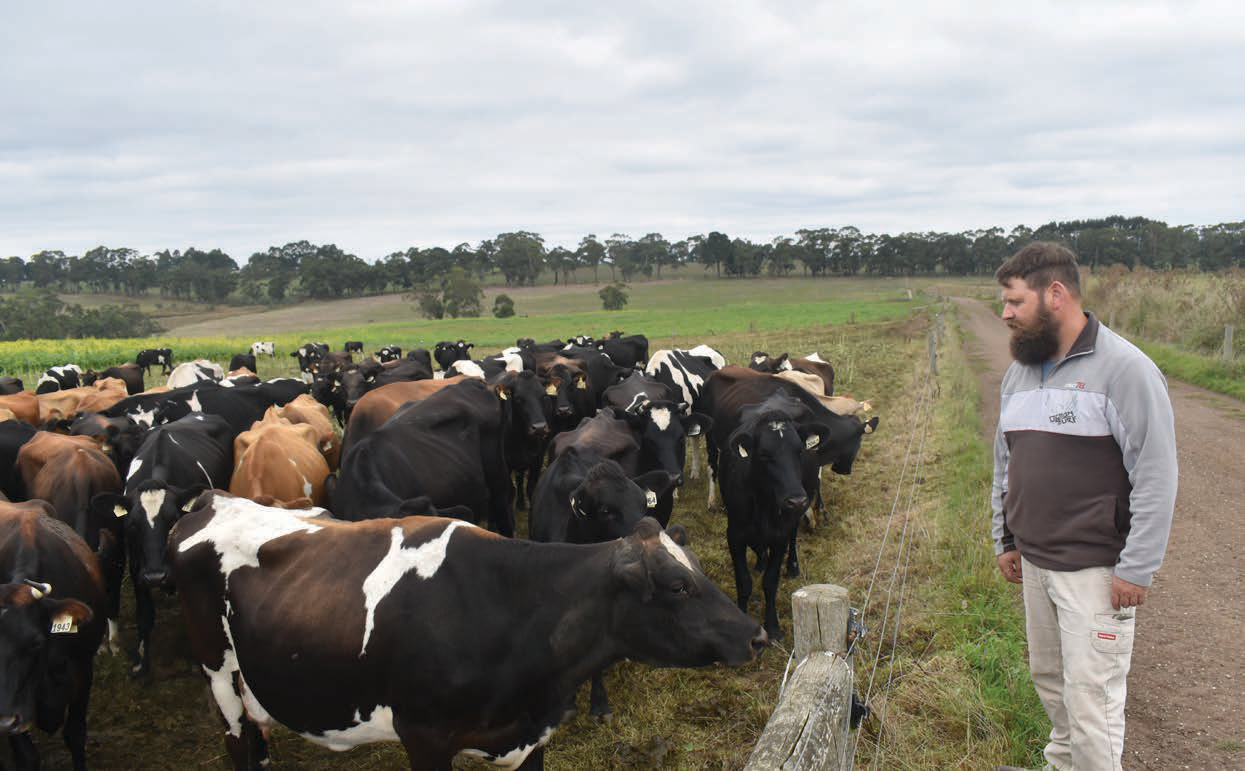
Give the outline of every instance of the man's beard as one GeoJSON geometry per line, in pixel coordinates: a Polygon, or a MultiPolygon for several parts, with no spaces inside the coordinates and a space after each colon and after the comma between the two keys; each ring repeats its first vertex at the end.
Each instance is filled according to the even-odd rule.
{"type": "Polygon", "coordinates": [[[1029,365],[1040,364],[1049,360],[1055,355],[1059,347],[1058,325],[1042,299],[1039,297],[1039,306],[1032,322],[1025,326],[1013,327],[1010,342],[1010,351],[1014,359],[1023,364],[1029,365]]]}

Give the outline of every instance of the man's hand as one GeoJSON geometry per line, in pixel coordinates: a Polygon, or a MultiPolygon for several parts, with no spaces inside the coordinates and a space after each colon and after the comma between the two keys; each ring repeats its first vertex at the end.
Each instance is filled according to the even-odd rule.
{"type": "Polygon", "coordinates": [[[1011,550],[1003,553],[997,557],[998,565],[1003,577],[1009,582],[1021,585],[1022,581],[1021,556],[1019,550],[1011,550]]]}
{"type": "Polygon", "coordinates": [[[1145,602],[1148,594],[1148,588],[1136,585],[1122,579],[1117,576],[1113,576],[1111,592],[1111,599],[1112,607],[1117,610],[1123,608],[1139,606],[1145,602]]]}

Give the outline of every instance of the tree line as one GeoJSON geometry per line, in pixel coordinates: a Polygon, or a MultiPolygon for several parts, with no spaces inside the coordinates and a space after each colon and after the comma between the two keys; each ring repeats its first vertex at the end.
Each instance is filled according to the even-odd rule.
{"type": "Polygon", "coordinates": [[[467,279],[483,282],[499,278],[507,287],[532,285],[546,275],[556,284],[579,281],[589,272],[595,284],[606,274],[610,283],[660,278],[663,270],[697,265],[721,277],[785,276],[799,273],[810,277],[946,275],[987,275],[1022,245],[1036,239],[1064,241],[1090,269],[1116,264],[1160,270],[1190,268],[1211,271],[1245,265],[1245,221],[1199,227],[1175,226],[1142,217],[1113,216],[1101,219],[1052,222],[1035,229],[1021,225],[1008,230],[999,227],[955,233],[868,234],[854,227],[804,229],[760,243],[714,231],[672,242],[655,232],[636,239],[620,232],[603,239],[592,233],[583,237],[574,249],[547,245],[542,235],[527,231],[506,232],[472,245],[411,247],[369,262],[332,244],[317,245],[301,240],[251,254],[243,265],[219,249],[163,250],[147,256],[129,248],[97,247],[77,256],[53,249],[0,261],[0,290],[15,292],[24,286],[69,293],[107,293],[137,296],[157,292],[164,297],[210,303],[279,303],[307,298],[326,299],[398,291],[425,297],[443,292],[450,283],[467,279]]]}

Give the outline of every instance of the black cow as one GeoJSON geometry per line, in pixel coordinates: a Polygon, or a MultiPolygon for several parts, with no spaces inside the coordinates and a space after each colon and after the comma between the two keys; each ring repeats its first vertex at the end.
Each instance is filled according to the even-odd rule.
{"type": "Polygon", "coordinates": [[[9,376],[0,376],[0,395],[10,395],[20,393],[24,390],[24,383],[20,378],[9,376]]]}
{"type": "Polygon", "coordinates": [[[150,640],[155,621],[155,606],[152,595],[153,589],[171,593],[175,587],[168,569],[166,543],[169,533],[182,514],[184,506],[205,489],[228,488],[232,471],[234,428],[220,416],[195,414],[155,428],[149,432],[132,460],[126,476],[124,495],[113,495],[101,503],[124,514],[125,540],[129,555],[130,573],[134,591],[138,647],[134,658],[133,675],[147,675],[150,670],[150,640]]]}
{"type": "Polygon", "coordinates": [[[109,417],[101,413],[92,412],[78,414],[71,421],[63,422],[62,426],[70,436],[87,436],[97,440],[100,444],[100,448],[113,462],[119,474],[125,473],[144,436],[145,429],[128,416],[109,417]]]}
{"type": "Polygon", "coordinates": [[[270,406],[283,405],[308,388],[295,380],[286,378],[274,381],[238,385],[227,387],[221,384],[206,384],[194,389],[182,390],[159,403],[154,412],[154,424],[168,423],[194,413],[200,412],[224,417],[236,432],[248,430],[253,422],[260,420],[270,406]]]}
{"type": "Polygon", "coordinates": [[[125,384],[128,396],[143,392],[145,388],[143,370],[138,364],[129,363],[112,367],[99,372],[89,370],[83,374],[82,385],[90,385],[101,379],[110,378],[121,379],[125,384]]]}
{"type": "Polygon", "coordinates": [[[382,364],[374,359],[368,359],[356,366],[340,370],[333,374],[325,377],[331,384],[330,390],[333,394],[331,404],[325,404],[336,412],[340,402],[343,411],[339,418],[339,423],[345,425],[354,406],[363,395],[375,388],[392,383],[432,379],[433,375],[431,368],[418,361],[410,359],[400,359],[382,364]],[[340,396],[336,391],[340,387],[340,396]]]}
{"type": "Polygon", "coordinates": [[[533,494],[541,473],[541,467],[550,434],[550,411],[544,383],[534,372],[524,370],[519,372],[505,371],[488,379],[487,382],[501,386],[509,401],[503,435],[503,445],[507,467],[513,475],[514,505],[516,509],[526,508],[533,494]]]}
{"type": "Polygon", "coordinates": [[[9,501],[22,501],[28,498],[24,482],[16,464],[20,449],[35,436],[37,429],[28,423],[18,420],[0,421],[0,493],[9,501]]]}
{"type": "Polygon", "coordinates": [[[253,373],[257,373],[256,356],[252,353],[239,353],[233,355],[227,369],[231,372],[241,369],[246,369],[253,373]]]}
{"type": "Polygon", "coordinates": [[[302,373],[305,381],[310,382],[315,370],[315,366],[321,358],[330,352],[327,343],[321,342],[307,342],[288,355],[297,359],[299,369],[302,373]]]}
{"type": "Polygon", "coordinates": [[[501,538],[455,519],[418,517],[349,523],[274,509],[215,493],[201,497],[172,534],[170,548],[193,651],[206,674],[226,725],[225,744],[236,768],[256,768],[267,760],[264,732],[271,724],[285,724],[312,741],[337,749],[380,740],[401,740],[413,769],[448,768],[458,752],[510,767],[543,768],[543,745],[560,722],[575,687],[593,672],[624,658],[656,666],[699,666],[719,661],[736,666],[752,660],[767,642],[764,632],[703,575],[693,555],[675,544],[653,520],[644,520],[627,538],[595,545],[540,544],[501,538]]]}
{"type": "Polygon", "coordinates": [[[390,516],[405,500],[426,495],[437,507],[457,505],[469,507],[477,523],[487,519],[495,531],[510,538],[513,534],[512,486],[505,461],[502,438],[510,409],[509,395],[503,385],[488,385],[473,378],[443,389],[420,401],[405,405],[377,429],[349,443],[342,457],[339,480],[329,483],[331,508],[337,516],[354,520],[390,516]]]}
{"type": "Polygon", "coordinates": [[[51,367],[44,372],[36,383],[35,393],[40,394],[79,387],[83,385],[82,379],[83,371],[77,364],[67,364],[62,366],[51,367]]]}
{"type": "Polygon", "coordinates": [[[764,626],[771,639],[783,639],[777,620],[776,596],[782,556],[795,537],[799,521],[810,502],[801,478],[801,455],[816,449],[832,431],[823,424],[799,421],[808,418],[808,411],[801,402],[785,394],[776,393],[758,405],[749,405],[741,410],[738,425],[724,443],[719,460],[719,475],[728,522],[727,535],[728,548],[732,558],[739,608],[746,611],[753,587],[746,551],[751,547],[764,567],[762,586],[765,600],[764,626]]]}
{"type": "Polygon", "coordinates": [[[364,345],[362,341],[345,341],[343,347],[343,351],[349,353],[358,353],[362,354],[364,349],[364,345]]]}
{"type": "MultiPolygon", "coordinates": [[[[608,439],[603,440],[591,428],[559,436],[568,441],[561,445],[549,467],[541,476],[532,497],[529,536],[534,541],[581,543],[598,543],[624,537],[656,506],[659,497],[667,495],[675,486],[675,477],[660,469],[634,477],[608,455],[616,452],[626,456],[626,451],[608,439]]],[[[612,713],[601,670],[591,677],[590,714],[604,720],[612,713]]],[[[584,422],[603,424],[608,416],[599,416],[584,422]]],[[[620,440],[627,434],[626,426],[617,426],[620,440]]]]}
{"type": "Polygon", "coordinates": [[[402,349],[398,346],[391,345],[383,347],[374,353],[374,357],[381,363],[397,360],[402,358],[402,349]]]}
{"type": "Polygon", "coordinates": [[[75,771],[85,770],[86,723],[95,654],[104,635],[104,588],[94,555],[77,533],[51,516],[50,507],[43,500],[18,504],[0,503],[0,672],[0,733],[7,734],[19,769],[39,768],[39,753],[28,731],[33,724],[49,734],[61,728],[75,771]]]}
{"type": "Polygon", "coordinates": [[[167,348],[159,349],[144,349],[136,355],[135,364],[143,369],[146,375],[150,375],[150,368],[154,365],[160,365],[162,375],[167,375],[172,371],[173,361],[173,354],[171,349],[167,348]]]}
{"type": "Polygon", "coordinates": [[[547,392],[552,401],[551,410],[551,424],[553,433],[557,434],[575,428],[581,420],[596,413],[597,403],[593,398],[588,375],[581,362],[554,356],[544,365],[538,367],[537,372],[546,384],[547,392]]]}
{"type": "Polygon", "coordinates": [[[460,339],[456,342],[444,341],[436,343],[432,357],[444,372],[454,361],[463,360],[470,360],[470,349],[475,345],[460,339]]]}
{"type": "MultiPolygon", "coordinates": [[[[801,475],[805,490],[810,499],[820,495],[820,468],[829,465],[836,474],[850,474],[864,434],[874,432],[879,422],[876,416],[865,422],[854,415],[838,415],[821,403],[817,397],[785,378],[735,366],[728,366],[714,373],[706,383],[702,399],[703,408],[714,418],[709,444],[710,466],[713,470],[718,449],[724,447],[731,434],[738,427],[744,407],[759,404],[777,393],[789,396],[802,404],[807,413],[797,419],[827,426],[830,430],[814,451],[801,455],[801,475]]],[[[789,546],[787,573],[790,577],[799,575],[799,565],[794,531],[789,546]]],[[[713,503],[714,487],[711,478],[709,486],[709,504],[713,503]]]]}
{"type": "Polygon", "coordinates": [[[614,363],[621,367],[639,369],[643,369],[649,360],[649,341],[643,334],[625,335],[619,331],[614,331],[606,338],[597,342],[597,348],[609,356],[614,363]]]}

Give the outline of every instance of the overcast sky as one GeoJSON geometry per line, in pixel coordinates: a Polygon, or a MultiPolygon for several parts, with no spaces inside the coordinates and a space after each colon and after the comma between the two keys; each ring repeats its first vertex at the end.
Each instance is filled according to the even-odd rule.
{"type": "Polygon", "coordinates": [[[251,253],[296,240],[335,244],[369,261],[412,246],[451,247],[523,228],[572,249],[584,235],[660,233],[672,241],[715,230],[761,242],[807,228],[855,226],[866,232],[955,231],[1122,214],[1196,225],[1242,220],[1245,197],[1245,2],[1139,2],[965,3],[747,2],[422,1],[104,2],[11,0],[0,5],[0,258],[58,248],[75,255],[101,244],[141,251],[220,247],[244,265],[251,253]]]}

